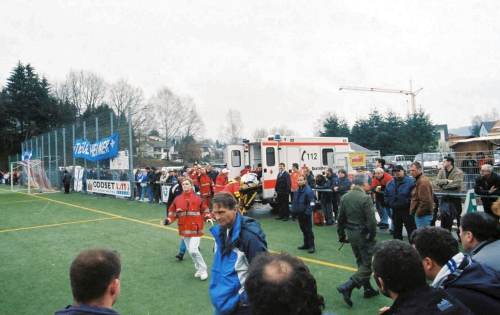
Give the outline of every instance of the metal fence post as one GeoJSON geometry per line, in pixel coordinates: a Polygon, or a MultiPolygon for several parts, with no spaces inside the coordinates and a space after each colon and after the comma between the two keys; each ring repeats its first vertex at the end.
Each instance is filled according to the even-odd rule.
{"type": "Polygon", "coordinates": [[[73,147],[75,144],[75,124],[73,124],[72,127],[72,152],[71,150],[72,154],[73,166],[77,165],[75,163],[75,158],[73,152],[73,147]]]}
{"type": "Polygon", "coordinates": [[[129,176],[130,182],[131,196],[131,200],[134,200],[134,188],[135,180],[133,172],[134,165],[133,162],[133,151],[132,130],[132,122],[131,118],[132,118],[130,107],[128,113],[128,124],[129,144],[129,176]]]}
{"type": "Polygon", "coordinates": [[[54,136],[55,148],[55,159],[56,165],[55,163],[56,169],[57,170],[59,169],[58,154],[58,141],[57,130],[54,131],[55,137],[54,136]]]}
{"type": "Polygon", "coordinates": [[[111,134],[113,134],[114,128],[113,113],[113,111],[110,111],[110,124],[111,134]]]}
{"type": "MultiPolygon", "coordinates": [[[[98,118],[96,115],[95,120],[95,130],[96,142],[99,141],[99,127],[98,118]]],[[[100,179],[101,179],[100,174],[100,168],[99,161],[96,161],[97,178],[100,179]]]]}
{"type": "MultiPolygon", "coordinates": [[[[44,152],[45,154],[44,149],[44,136],[42,133],[41,138],[41,154],[40,158],[43,164],[44,164],[45,161],[44,152]]],[[[45,168],[45,165],[44,166],[45,168]]]]}
{"type": "Polygon", "coordinates": [[[64,126],[62,130],[63,134],[62,132],[63,140],[63,159],[64,167],[66,167],[66,129],[64,126]]]}
{"type": "MultiPolygon", "coordinates": [[[[85,141],[87,139],[86,134],[86,121],[83,121],[83,137],[85,141]]],[[[84,159],[84,168],[87,169],[87,161],[88,160],[84,159]]]]}
{"type": "Polygon", "coordinates": [[[51,173],[52,175],[51,166],[51,141],[50,132],[47,133],[48,137],[48,167],[49,181],[51,181],[51,173]]]}
{"type": "Polygon", "coordinates": [[[35,145],[36,155],[37,157],[41,156],[39,154],[40,150],[39,152],[39,147],[38,138],[40,137],[36,137],[35,140],[35,145]]]}

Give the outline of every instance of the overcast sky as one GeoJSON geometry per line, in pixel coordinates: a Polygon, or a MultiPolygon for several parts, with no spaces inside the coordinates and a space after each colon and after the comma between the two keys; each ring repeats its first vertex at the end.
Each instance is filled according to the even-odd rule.
{"type": "Polygon", "coordinates": [[[339,91],[341,85],[407,89],[411,78],[415,88],[424,88],[417,98],[417,104],[430,114],[434,123],[447,123],[451,128],[470,124],[471,115],[487,112],[493,108],[500,109],[500,1],[388,1],[317,1],[248,1],[150,1],[106,0],[88,1],[41,1],[1,0],[0,5],[0,81],[3,85],[18,60],[29,63],[52,81],[62,81],[71,69],[95,71],[110,83],[124,77],[134,85],[142,87],[149,98],[161,86],[168,86],[179,95],[189,95],[194,99],[205,122],[207,135],[216,138],[220,133],[220,126],[228,108],[240,109],[243,119],[245,136],[251,136],[254,129],[284,125],[301,135],[312,135],[316,120],[328,111],[337,112],[351,123],[376,106],[381,111],[393,110],[404,115],[410,109],[405,95],[339,91]]]}

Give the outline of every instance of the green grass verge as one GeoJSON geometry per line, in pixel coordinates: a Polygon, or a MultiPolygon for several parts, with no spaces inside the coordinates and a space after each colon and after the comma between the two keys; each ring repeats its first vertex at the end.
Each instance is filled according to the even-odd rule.
{"type": "MultiPolygon", "coordinates": [[[[208,282],[201,282],[193,277],[194,268],[188,256],[182,263],[174,260],[180,238],[176,232],[159,226],[157,220],[165,215],[165,207],[112,198],[77,194],[48,194],[32,196],[0,190],[0,278],[2,282],[0,289],[0,314],[51,314],[72,301],[68,275],[69,264],[78,252],[89,247],[108,247],[119,251],[123,260],[122,282],[122,293],[115,307],[122,314],[213,314],[208,295],[208,282]],[[20,230],[11,230],[38,225],[43,227],[20,230]],[[89,220],[108,218],[121,217],[96,221],[89,220]],[[103,211],[94,213],[93,209],[103,211]]],[[[274,220],[268,213],[254,213],[261,224],[267,236],[269,248],[275,251],[281,251],[328,263],[355,267],[355,261],[350,248],[346,245],[340,252],[335,227],[314,227],[317,252],[311,255],[295,249],[303,240],[296,221],[283,222],[274,220]]],[[[362,290],[353,292],[354,308],[348,308],[334,288],[349,277],[352,272],[312,262],[306,262],[318,282],[319,290],[326,300],[327,310],[340,314],[375,314],[380,307],[391,304],[389,300],[381,296],[367,300],[362,298],[362,290]]],[[[201,250],[208,265],[211,265],[213,240],[202,239],[201,250]]],[[[379,234],[378,240],[390,238],[388,234],[379,234]]]]}

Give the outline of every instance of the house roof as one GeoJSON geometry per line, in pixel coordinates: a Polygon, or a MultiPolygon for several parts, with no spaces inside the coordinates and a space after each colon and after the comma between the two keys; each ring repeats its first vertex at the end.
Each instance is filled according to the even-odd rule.
{"type": "Polygon", "coordinates": [[[156,147],[166,148],[166,146],[165,141],[147,140],[149,141],[146,141],[147,144],[151,146],[156,147]]]}
{"type": "Polygon", "coordinates": [[[482,122],[481,126],[484,126],[486,130],[488,133],[491,132],[492,127],[496,124],[497,121],[485,121],[487,122],[482,122]]]}
{"type": "Polygon", "coordinates": [[[454,146],[460,143],[467,143],[481,141],[490,141],[496,143],[500,143],[500,134],[498,135],[494,135],[479,137],[472,138],[466,139],[458,140],[449,146],[454,146]]]}
{"type": "Polygon", "coordinates": [[[373,152],[373,150],[371,150],[360,145],[356,143],[352,142],[349,143],[352,150],[356,152],[373,152]]]}

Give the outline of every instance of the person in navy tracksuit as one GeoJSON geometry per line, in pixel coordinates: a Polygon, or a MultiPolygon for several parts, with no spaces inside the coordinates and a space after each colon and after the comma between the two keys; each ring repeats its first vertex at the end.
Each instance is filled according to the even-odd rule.
{"type": "Polygon", "coordinates": [[[212,213],[218,224],[210,229],[215,239],[215,250],[210,282],[209,292],[211,300],[215,310],[215,314],[219,315],[246,315],[251,313],[247,295],[244,289],[244,282],[247,276],[250,263],[259,253],[267,252],[267,241],[259,223],[253,219],[241,215],[236,208],[236,201],[232,194],[225,192],[220,192],[213,197],[213,209],[212,213]]]}

